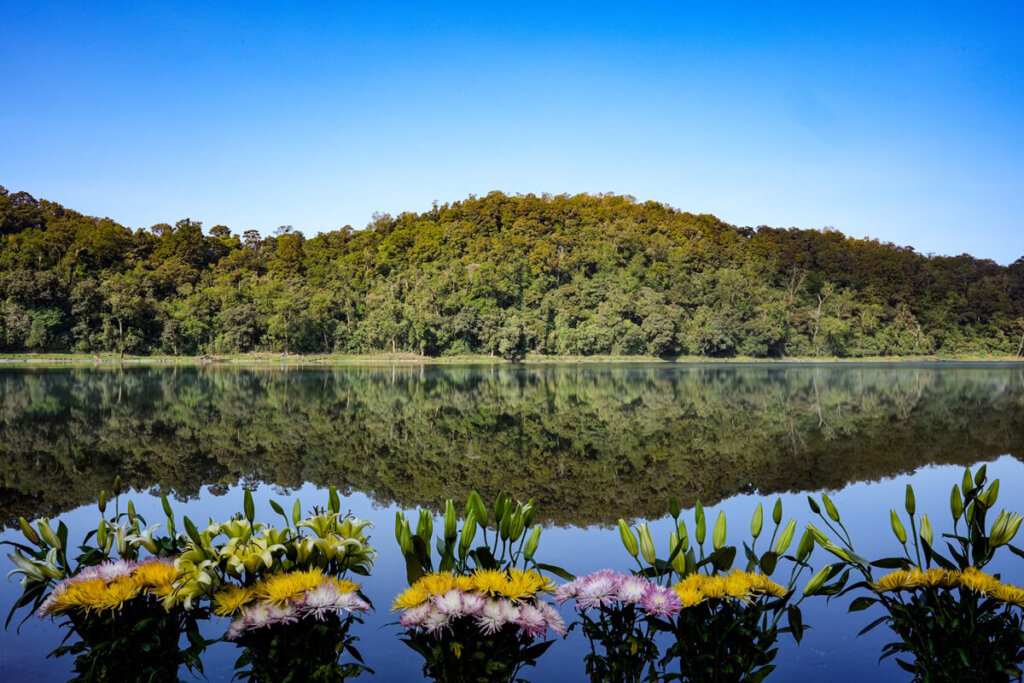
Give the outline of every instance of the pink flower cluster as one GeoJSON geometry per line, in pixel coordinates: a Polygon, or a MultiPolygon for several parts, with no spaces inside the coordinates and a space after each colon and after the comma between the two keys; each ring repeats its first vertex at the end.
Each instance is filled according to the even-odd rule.
{"type": "Polygon", "coordinates": [[[550,604],[542,600],[527,600],[517,603],[504,598],[492,598],[480,593],[452,589],[441,595],[436,595],[426,602],[404,611],[398,620],[405,629],[421,629],[428,634],[441,638],[458,619],[471,619],[478,630],[485,635],[492,635],[498,632],[507,624],[517,625],[522,633],[531,637],[543,636],[548,629],[559,635],[566,635],[566,626],[558,611],[550,604]]]}
{"type": "Polygon", "coordinates": [[[577,608],[585,611],[593,608],[610,607],[617,603],[623,605],[639,605],[649,616],[674,616],[681,610],[681,603],[677,594],[670,588],[660,586],[642,577],[605,569],[580,577],[571,582],[559,586],[555,593],[555,601],[561,604],[571,599],[575,600],[577,608]]]}
{"type": "Polygon", "coordinates": [[[354,591],[341,592],[332,581],[323,581],[314,588],[305,592],[301,599],[289,601],[287,605],[283,606],[263,601],[259,601],[242,607],[227,630],[226,639],[233,640],[247,631],[276,625],[294,623],[301,619],[311,617],[322,621],[329,613],[356,612],[367,612],[371,606],[354,591]]]}

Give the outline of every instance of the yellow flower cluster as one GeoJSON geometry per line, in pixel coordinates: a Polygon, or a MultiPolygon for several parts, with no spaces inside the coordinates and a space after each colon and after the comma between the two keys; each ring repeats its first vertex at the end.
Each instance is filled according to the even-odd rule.
{"type": "Polygon", "coordinates": [[[434,596],[444,594],[451,590],[482,593],[494,596],[504,597],[517,602],[531,598],[541,593],[550,593],[554,591],[554,587],[550,579],[533,570],[512,569],[507,572],[496,570],[477,570],[469,575],[457,575],[449,573],[433,573],[423,576],[394,600],[392,607],[395,611],[413,608],[425,603],[434,596]]]}
{"type": "Polygon", "coordinates": [[[879,579],[874,586],[876,591],[880,593],[906,590],[910,591],[922,588],[967,589],[1009,604],[1024,607],[1024,588],[1002,583],[996,578],[973,567],[969,567],[961,572],[934,568],[924,570],[918,567],[907,570],[897,570],[879,579]]]}
{"type": "Polygon", "coordinates": [[[292,602],[300,601],[307,592],[316,588],[326,581],[333,584],[339,594],[359,590],[360,584],[350,581],[324,576],[319,568],[273,575],[249,587],[229,585],[216,592],[212,597],[214,614],[221,616],[228,616],[252,602],[259,600],[283,608],[292,602]]]}
{"type": "Polygon", "coordinates": [[[786,589],[762,574],[733,570],[729,574],[709,576],[697,573],[689,575],[673,587],[681,602],[683,608],[691,607],[711,599],[734,599],[749,602],[761,595],[768,595],[779,598],[786,594],[786,589]]]}
{"type": "Polygon", "coordinates": [[[74,578],[59,584],[40,610],[40,616],[61,614],[74,609],[102,612],[121,608],[125,602],[144,594],[152,594],[162,598],[172,590],[177,573],[172,565],[161,562],[146,562],[137,566],[129,573],[108,580],[100,576],[87,575],[91,578],[74,578]]]}

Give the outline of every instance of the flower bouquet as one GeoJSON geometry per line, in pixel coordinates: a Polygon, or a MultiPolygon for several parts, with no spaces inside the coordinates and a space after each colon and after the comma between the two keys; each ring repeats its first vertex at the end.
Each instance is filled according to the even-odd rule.
{"type": "Polygon", "coordinates": [[[438,569],[435,573],[430,549],[433,532],[433,519],[428,511],[421,510],[415,535],[402,513],[397,513],[396,536],[405,557],[410,587],[394,599],[393,610],[401,612],[399,623],[405,630],[403,641],[424,658],[423,675],[436,680],[450,682],[515,681],[523,667],[534,665],[554,641],[537,639],[551,632],[565,636],[565,625],[557,610],[542,597],[553,592],[555,586],[537,570],[564,571],[534,562],[541,531],[539,525],[526,537],[525,532],[533,517],[532,503],[522,505],[500,494],[495,505],[492,543],[487,540],[488,514],[478,493],[470,494],[465,521],[460,533],[452,500],[446,502],[443,537],[436,543],[441,556],[438,569]],[[483,546],[472,547],[479,526],[483,531],[483,546]]]}
{"type": "Polygon", "coordinates": [[[852,591],[867,591],[850,602],[850,612],[881,606],[885,613],[864,628],[863,633],[885,623],[899,638],[884,646],[882,658],[909,654],[911,659],[895,658],[899,666],[913,675],[913,680],[935,682],[1020,680],[1024,661],[1024,636],[1021,611],[1024,606],[1024,590],[981,570],[992,561],[998,549],[1005,546],[1020,557],[1024,551],[1010,544],[1024,520],[1019,514],[1002,511],[989,527],[985,519],[998,498],[999,480],[986,487],[986,469],[983,465],[973,477],[967,469],[959,486],[954,485],[949,499],[954,531],[944,535],[948,556],[938,551],[929,516],[923,515],[915,525],[916,503],[913,487],[907,486],[905,507],[910,523],[906,527],[895,509],[890,511],[890,525],[903,550],[903,555],[870,561],[858,555],[834,503],[824,494],[820,503],[809,498],[811,507],[833,534],[833,538],[810,526],[818,543],[841,560],[827,578],[835,580],[818,588],[821,593],[836,595],[852,591]],[[875,580],[873,572],[875,568],[896,570],[875,580]],[[846,587],[851,570],[859,573],[862,579],[846,587]]]}
{"type": "Polygon", "coordinates": [[[235,664],[239,678],[257,681],[342,681],[367,671],[349,628],[371,607],[357,583],[344,578],[348,573],[367,575],[376,555],[365,534],[370,522],[340,515],[338,495],[332,486],[327,509],[302,519],[300,502],[296,501],[290,520],[273,500],[270,505],[286,519],[284,527],[273,527],[255,521],[251,492],[245,490],[244,515],[199,531],[186,517],[185,524],[190,541],[175,563],[180,575],[167,602],[188,605],[209,598],[214,614],[233,619],[224,637],[244,650],[235,664]],[[352,660],[340,661],[347,654],[352,660]]]}
{"type": "MultiPolygon", "coordinates": [[[[81,553],[69,562],[67,554],[67,527],[61,522],[55,532],[47,519],[39,519],[34,528],[22,517],[20,526],[28,544],[12,544],[17,548],[10,558],[18,568],[13,572],[22,574],[23,595],[12,610],[7,623],[18,609],[31,605],[38,617],[62,619],[61,626],[70,629],[70,643],[59,646],[50,656],[74,655],[75,681],[177,681],[181,664],[201,672],[200,654],[208,643],[199,634],[197,622],[204,616],[201,610],[190,611],[179,607],[166,608],[164,603],[179,575],[170,558],[178,549],[178,540],[174,532],[174,516],[165,497],[163,502],[168,522],[169,536],[154,535],[156,526],[143,530],[144,520],[136,514],[132,501],[121,514],[116,494],[120,493],[120,480],[115,480],[115,515],[110,519],[102,518],[96,531],[90,532],[79,549],[81,553]],[[182,650],[179,643],[184,633],[190,645],[182,650]],[[154,555],[141,560],[142,552],[148,551],[154,555]]],[[[102,516],[106,510],[106,495],[103,491],[98,502],[102,516]]]]}
{"type": "MultiPolygon", "coordinates": [[[[657,584],[641,602],[649,625],[654,631],[670,636],[670,642],[658,663],[664,670],[655,675],[649,667],[647,680],[715,681],[761,681],[773,671],[778,633],[789,632],[799,642],[804,630],[799,604],[804,595],[797,596],[794,586],[804,570],[814,542],[810,533],[805,534],[795,554],[787,554],[793,541],[796,523],[792,520],[782,527],[782,503],[777,500],[773,512],[774,530],[769,541],[770,549],[759,554],[755,546],[763,528],[763,508],[758,504],[751,523],[752,543],[743,545],[748,567],[743,571],[733,568],[738,549],[725,545],[727,525],[724,513],[720,513],[714,526],[711,553],[705,555],[706,515],[699,501],[695,508],[695,546],[690,544],[687,526],[679,517],[679,507],[673,499],[670,506],[676,529],[670,534],[670,552],[666,559],[659,558],[647,524],[638,525],[636,533],[621,519],[618,525],[626,550],[638,561],[638,574],[657,584]],[[786,586],[771,580],[782,559],[791,564],[786,586]],[[779,625],[784,614],[788,618],[786,627],[779,625]],[[679,673],[667,671],[674,662],[679,673]]],[[[646,656],[649,663],[658,650],[652,645],[646,656]]]]}
{"type": "Polygon", "coordinates": [[[656,663],[660,651],[654,641],[649,617],[671,617],[678,613],[681,605],[676,593],[641,576],[601,570],[563,584],[556,590],[555,601],[561,604],[573,599],[582,630],[590,645],[591,652],[585,658],[586,672],[591,681],[633,683],[644,680],[657,680],[656,663]]]}

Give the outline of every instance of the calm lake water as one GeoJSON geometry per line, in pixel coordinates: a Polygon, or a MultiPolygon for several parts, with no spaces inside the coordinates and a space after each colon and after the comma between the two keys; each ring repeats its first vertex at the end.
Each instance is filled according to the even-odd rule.
{"type": "MultiPolygon", "coordinates": [[[[341,507],[374,522],[378,561],[363,588],[378,608],[358,630],[360,650],[381,681],[415,680],[421,675],[418,657],[399,642],[389,601],[405,584],[404,566],[392,535],[395,511],[442,506],[445,498],[463,499],[474,488],[489,501],[501,490],[536,501],[537,519],[545,524],[538,558],[577,573],[630,566],[613,525],[618,518],[651,520],[656,540],[663,545],[670,525],[663,519],[670,494],[688,508],[699,498],[714,516],[724,509],[739,545],[756,503],[782,496],[787,516],[811,522],[805,492],[831,491],[863,555],[895,554],[899,546],[889,532],[888,509],[902,506],[904,486],[915,484],[919,509],[948,527],[948,494],[965,466],[987,461],[991,478],[1002,478],[1001,506],[1024,511],[1024,366],[1017,364],[616,365],[548,364],[515,366],[199,367],[0,368],[0,538],[15,539],[18,515],[61,517],[78,539],[97,523],[96,497],[119,473],[142,514],[160,520],[158,493],[169,493],[180,516],[222,519],[241,508],[241,483],[256,487],[257,517],[272,518],[268,499],[322,506],[330,483],[345,494],[341,507]]],[[[783,635],[774,680],[903,681],[909,676],[877,655],[890,634],[880,629],[858,639],[856,633],[877,615],[870,612],[847,615],[842,599],[826,608],[822,600],[805,603],[804,620],[813,627],[799,647],[783,635]]],[[[72,661],[45,658],[64,635],[52,624],[31,618],[21,630],[0,632],[0,680],[65,680],[72,661]]],[[[575,631],[525,674],[533,681],[581,680],[585,643],[575,631]]],[[[217,644],[206,654],[206,675],[213,681],[229,680],[237,650],[230,644],[217,644]]],[[[21,592],[17,582],[0,582],[0,601],[7,610],[21,592]]],[[[1021,561],[1005,560],[1003,580],[1024,583],[1021,561]]],[[[211,637],[227,626],[213,620],[211,637]]]]}

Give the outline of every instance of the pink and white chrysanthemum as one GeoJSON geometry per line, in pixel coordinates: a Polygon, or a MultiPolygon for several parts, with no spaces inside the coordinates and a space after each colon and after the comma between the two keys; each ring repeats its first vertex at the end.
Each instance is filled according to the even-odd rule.
{"type": "Polygon", "coordinates": [[[302,609],[306,615],[312,616],[322,621],[326,614],[337,611],[339,607],[339,602],[341,595],[333,584],[328,582],[324,582],[307,591],[301,604],[302,609]]]}
{"type": "Polygon", "coordinates": [[[346,593],[341,593],[339,597],[338,604],[338,608],[352,612],[368,612],[371,608],[370,604],[359,596],[354,590],[346,593]]]}
{"type": "Polygon", "coordinates": [[[67,588],[70,583],[67,581],[61,581],[45,599],[41,604],[36,613],[39,619],[43,619],[48,615],[50,610],[57,600],[67,588]]]}
{"type": "Polygon", "coordinates": [[[505,615],[505,611],[501,608],[505,601],[500,601],[492,599],[487,599],[479,614],[475,618],[475,622],[480,631],[486,635],[492,635],[502,629],[507,622],[505,615]]]}
{"type": "Polygon", "coordinates": [[[256,603],[241,609],[240,618],[244,623],[243,630],[266,627],[270,622],[271,616],[267,605],[263,603],[256,603]]]}
{"type": "Polygon", "coordinates": [[[438,636],[450,627],[452,619],[450,615],[446,614],[435,608],[431,610],[423,621],[422,625],[427,633],[438,636]]]}
{"type": "Polygon", "coordinates": [[[623,577],[617,593],[617,597],[623,604],[640,604],[652,583],[641,577],[633,575],[623,577]]]}
{"type": "Polygon", "coordinates": [[[665,587],[651,584],[641,603],[642,607],[649,615],[656,616],[672,616],[678,613],[681,608],[681,603],[679,597],[672,589],[665,587]]]}
{"type": "Polygon", "coordinates": [[[115,562],[107,562],[96,566],[97,576],[109,582],[122,577],[130,575],[136,568],[136,563],[129,560],[121,559],[115,562]]]}
{"type": "Polygon", "coordinates": [[[519,615],[515,622],[524,634],[531,637],[535,637],[544,634],[547,628],[547,623],[544,612],[531,603],[523,603],[519,608],[519,615]]]}
{"type": "Polygon", "coordinates": [[[554,632],[561,636],[565,636],[567,632],[567,628],[565,623],[559,612],[553,606],[548,603],[540,600],[537,604],[538,608],[543,614],[548,628],[554,632]]]}
{"type": "Polygon", "coordinates": [[[421,627],[433,608],[432,604],[428,602],[408,609],[400,616],[399,622],[405,629],[421,627]]]}
{"type": "Polygon", "coordinates": [[[462,608],[463,614],[468,616],[477,615],[481,613],[487,600],[484,596],[478,593],[462,593],[462,608]]]}
{"type": "Polygon", "coordinates": [[[433,601],[434,605],[439,612],[453,619],[463,616],[463,592],[457,589],[452,589],[441,595],[434,596],[433,601]]]}
{"type": "Polygon", "coordinates": [[[585,609],[609,605],[614,602],[623,577],[609,570],[603,570],[589,575],[583,579],[583,583],[578,592],[576,599],[578,604],[585,609]]]}
{"type": "Polygon", "coordinates": [[[577,579],[561,585],[557,587],[553,598],[559,605],[577,596],[582,583],[581,579],[577,578],[577,579]]]}
{"type": "Polygon", "coordinates": [[[231,623],[225,635],[226,639],[230,640],[234,640],[240,636],[247,629],[245,621],[243,617],[236,617],[231,623]]]}
{"type": "Polygon", "coordinates": [[[267,606],[269,618],[267,625],[295,623],[298,619],[298,611],[296,607],[290,604],[286,606],[282,607],[272,604],[267,606]]]}

